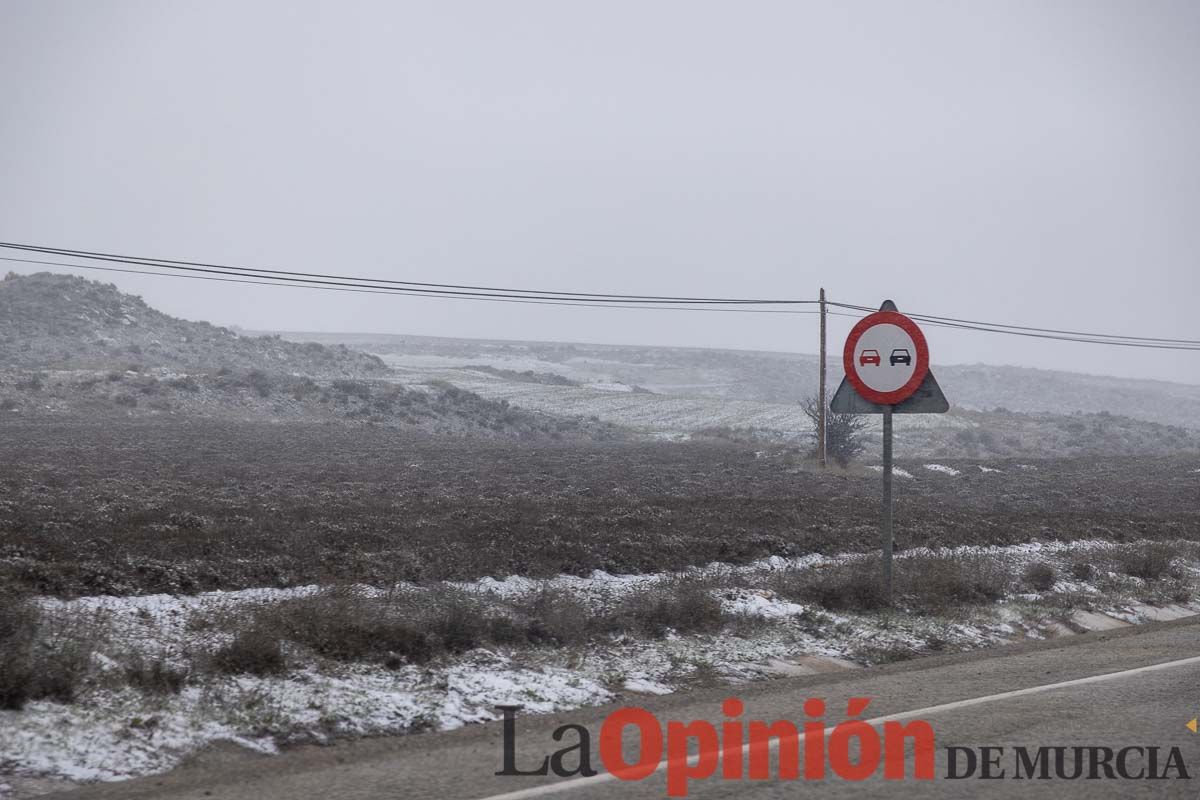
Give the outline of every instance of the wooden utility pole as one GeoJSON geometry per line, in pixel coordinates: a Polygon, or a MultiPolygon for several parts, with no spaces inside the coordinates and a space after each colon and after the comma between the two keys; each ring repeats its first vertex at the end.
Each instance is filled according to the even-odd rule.
{"type": "Polygon", "coordinates": [[[826,365],[826,312],[825,289],[820,288],[820,323],[819,366],[819,414],[817,438],[818,442],[818,455],[822,469],[827,466],[826,420],[827,410],[826,365]]]}

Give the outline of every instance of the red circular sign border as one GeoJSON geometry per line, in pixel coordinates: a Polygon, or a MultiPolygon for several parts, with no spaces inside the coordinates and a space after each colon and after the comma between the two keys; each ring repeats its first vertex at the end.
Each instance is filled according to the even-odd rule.
{"type": "Polygon", "coordinates": [[[922,383],[929,369],[929,355],[927,342],[923,333],[913,320],[896,311],[879,311],[862,318],[851,330],[846,340],[843,353],[843,366],[847,378],[858,393],[866,400],[883,405],[895,405],[910,397],[922,383]],[[908,382],[892,392],[879,392],[866,385],[858,375],[854,355],[857,343],[866,330],[880,324],[891,324],[901,328],[912,338],[915,346],[917,363],[908,382]]]}

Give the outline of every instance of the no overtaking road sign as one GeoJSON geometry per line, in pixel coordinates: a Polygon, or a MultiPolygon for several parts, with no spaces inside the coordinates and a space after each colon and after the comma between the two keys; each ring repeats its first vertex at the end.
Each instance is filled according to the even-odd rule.
{"type": "Polygon", "coordinates": [[[832,412],[859,414],[879,413],[883,415],[883,496],[881,530],[882,536],[882,576],[885,594],[890,603],[892,592],[892,463],[893,413],[943,413],[949,409],[949,404],[929,369],[929,348],[923,333],[912,319],[900,313],[890,300],[884,302],[880,310],[859,321],[848,335],[843,353],[845,376],[830,404],[832,412]]]}
{"type": "Polygon", "coordinates": [[[867,316],[856,324],[847,338],[843,354],[845,377],[831,401],[830,408],[833,412],[858,414],[879,413],[943,413],[949,410],[949,404],[929,368],[929,349],[923,333],[913,320],[899,313],[892,301],[886,301],[880,311],[867,316]]]}

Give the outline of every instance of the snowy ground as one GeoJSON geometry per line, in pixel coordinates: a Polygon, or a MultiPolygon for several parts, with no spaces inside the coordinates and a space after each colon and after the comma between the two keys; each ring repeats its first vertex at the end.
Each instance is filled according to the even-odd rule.
{"type": "MultiPolygon", "coordinates": [[[[0,775],[13,782],[28,776],[52,776],[73,781],[113,780],[168,770],[205,744],[224,739],[268,753],[292,741],[323,741],[330,737],[449,729],[495,717],[495,704],[519,703],[533,713],[564,710],[639,694],[661,694],[692,686],[852,668],[899,653],[949,652],[1197,613],[1200,605],[1148,606],[1090,582],[1060,579],[1048,591],[1013,594],[996,605],[963,609],[948,617],[895,612],[866,614],[836,613],[783,599],[770,589],[770,577],[784,570],[819,570],[857,557],[808,556],[797,559],[771,558],[738,568],[715,563],[692,574],[716,579],[713,590],[727,611],[744,621],[716,635],[668,635],[661,639],[622,638],[573,648],[523,647],[502,652],[480,649],[422,666],[340,665],[313,658],[280,677],[198,675],[180,694],[148,695],[113,681],[96,680],[77,704],[31,703],[22,712],[0,711],[0,775]]],[[[195,621],[247,614],[254,607],[318,592],[318,587],[207,593],[195,596],[89,597],[70,601],[42,600],[48,614],[85,622],[97,633],[94,658],[102,675],[135,652],[185,662],[190,655],[212,649],[227,634],[195,621]]],[[[598,603],[678,576],[664,575],[619,576],[598,572],[588,577],[561,576],[546,582],[517,577],[453,585],[484,598],[508,599],[543,587],[564,591],[585,602],[598,603]]],[[[1035,561],[1054,565],[1065,576],[1073,554],[1113,546],[1096,541],[942,551],[1002,558],[1016,571],[1035,561]]],[[[1119,576],[1124,585],[1137,589],[1137,579],[1119,576]]],[[[362,586],[354,589],[369,595],[383,590],[362,586]]]]}
{"type": "MultiPolygon", "coordinates": [[[[709,427],[754,428],[786,441],[805,435],[813,427],[797,403],[774,403],[725,397],[676,385],[664,388],[661,393],[632,392],[632,386],[617,380],[609,371],[622,362],[607,362],[601,359],[570,359],[560,363],[527,358],[481,356],[457,358],[421,355],[379,354],[394,371],[396,379],[408,386],[442,379],[489,399],[506,400],[526,410],[593,418],[652,434],[683,434],[709,427]],[[515,371],[554,372],[581,384],[574,386],[548,385],[507,380],[469,366],[482,364],[515,371]]],[[[904,420],[904,431],[928,428],[956,430],[970,426],[953,415],[911,415],[904,420]]],[[[878,431],[881,423],[872,417],[870,430],[878,431]]]]}

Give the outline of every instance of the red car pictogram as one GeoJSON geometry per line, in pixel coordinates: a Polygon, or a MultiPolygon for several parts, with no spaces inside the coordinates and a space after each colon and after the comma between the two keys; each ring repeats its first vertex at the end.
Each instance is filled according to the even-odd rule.
{"type": "Polygon", "coordinates": [[[860,353],[859,360],[860,366],[865,366],[869,364],[877,365],[881,365],[881,358],[879,352],[874,349],[865,349],[860,353]]]}

